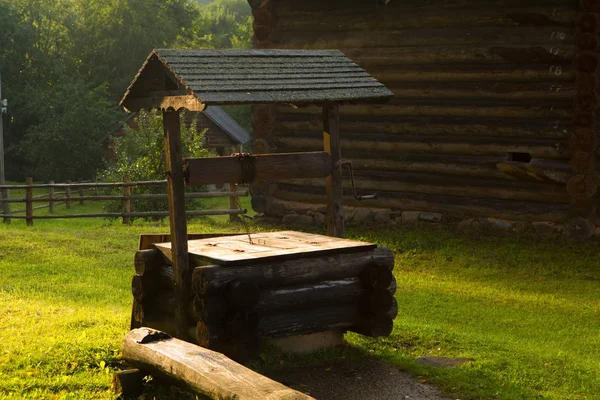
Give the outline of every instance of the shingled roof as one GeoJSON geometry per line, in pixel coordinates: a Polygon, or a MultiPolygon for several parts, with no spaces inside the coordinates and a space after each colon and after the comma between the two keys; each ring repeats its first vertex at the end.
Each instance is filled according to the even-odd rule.
{"type": "Polygon", "coordinates": [[[264,103],[289,103],[296,104],[338,102],[380,101],[390,99],[394,94],[338,50],[174,50],[160,49],[152,51],[120,102],[127,109],[132,99],[153,97],[157,92],[169,91],[172,95],[193,96],[205,105],[264,103]]]}

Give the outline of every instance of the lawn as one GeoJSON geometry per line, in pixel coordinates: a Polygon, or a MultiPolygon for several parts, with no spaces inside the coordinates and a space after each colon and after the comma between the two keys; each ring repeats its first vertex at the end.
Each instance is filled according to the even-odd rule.
{"type": "MultiPolygon", "coordinates": [[[[399,313],[392,336],[384,339],[366,339],[356,335],[347,335],[351,345],[412,372],[421,379],[437,384],[449,397],[465,399],[600,399],[600,270],[598,242],[578,243],[566,240],[540,240],[528,237],[501,237],[477,234],[460,234],[431,224],[383,230],[350,230],[348,236],[390,246],[396,255],[399,313]],[[416,358],[428,355],[469,358],[473,361],[457,368],[443,369],[416,364],[416,358]]],[[[23,220],[0,225],[0,398],[113,399],[109,388],[112,371],[124,367],[120,355],[121,340],[128,328],[131,302],[130,282],[133,271],[133,258],[139,233],[168,232],[167,224],[135,222],[131,227],[102,219],[38,220],[33,227],[26,228],[23,220]]],[[[243,229],[221,220],[204,219],[190,224],[189,232],[228,231],[243,229]]],[[[72,212],[89,212],[93,206],[73,205],[72,212]]]]}

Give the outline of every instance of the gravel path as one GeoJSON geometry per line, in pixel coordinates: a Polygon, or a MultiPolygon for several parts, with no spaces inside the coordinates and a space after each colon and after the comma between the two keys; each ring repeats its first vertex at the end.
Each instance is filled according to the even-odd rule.
{"type": "Polygon", "coordinates": [[[309,394],[319,400],[395,400],[399,399],[424,400],[450,400],[441,396],[437,388],[428,384],[422,384],[413,376],[401,371],[394,367],[378,360],[370,359],[353,359],[351,360],[339,360],[316,365],[297,367],[288,367],[267,373],[269,377],[297,390],[309,394]]]}

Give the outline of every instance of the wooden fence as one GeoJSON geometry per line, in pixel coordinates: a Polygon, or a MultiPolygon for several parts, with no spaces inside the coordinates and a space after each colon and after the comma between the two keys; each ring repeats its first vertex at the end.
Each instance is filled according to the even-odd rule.
{"type": "MultiPolygon", "coordinates": [[[[0,201],[2,211],[0,215],[5,223],[10,223],[11,219],[26,219],[27,226],[33,226],[33,219],[82,218],[104,217],[109,218],[122,218],[123,223],[130,223],[132,217],[169,217],[169,211],[132,211],[132,200],[168,200],[167,194],[132,194],[132,187],[167,185],[166,180],[132,182],[125,177],[123,182],[105,183],[94,182],[62,183],[33,184],[32,178],[27,178],[25,185],[0,185],[0,201]],[[74,201],[84,205],[84,201],[120,201],[122,205],[122,212],[116,212],[54,215],[56,207],[64,204],[68,210],[74,201]],[[100,190],[114,189],[121,188],[122,195],[104,194],[99,194],[100,190]],[[11,198],[9,192],[13,190],[24,190],[26,197],[11,198]],[[11,210],[10,203],[25,203],[25,209],[11,210]],[[34,210],[45,209],[49,209],[50,215],[34,215],[34,210]],[[47,189],[49,193],[33,196],[34,189],[47,189]],[[35,207],[34,203],[45,203],[35,207]],[[91,195],[86,193],[95,192],[91,195]]],[[[186,199],[219,198],[229,198],[230,209],[200,210],[190,210],[185,213],[189,216],[229,215],[231,220],[236,218],[240,214],[246,214],[247,210],[238,208],[237,198],[248,196],[248,191],[240,191],[234,186],[232,190],[216,192],[189,192],[185,194],[186,199]]]]}

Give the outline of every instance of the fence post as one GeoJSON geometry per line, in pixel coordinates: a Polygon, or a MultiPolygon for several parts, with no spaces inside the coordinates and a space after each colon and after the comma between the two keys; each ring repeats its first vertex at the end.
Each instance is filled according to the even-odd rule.
{"type": "MultiPolygon", "coordinates": [[[[129,176],[124,176],[123,179],[124,184],[123,187],[123,196],[131,196],[132,192],[131,186],[126,184],[131,182],[129,176]]],[[[127,198],[122,200],[122,209],[123,213],[131,213],[131,198],[127,198]]],[[[131,217],[123,215],[122,220],[123,224],[131,224],[131,217]]]]}
{"type": "Polygon", "coordinates": [[[26,225],[28,226],[32,226],[33,224],[33,201],[32,203],[33,195],[33,188],[30,186],[33,184],[33,180],[31,177],[27,177],[26,180],[26,185],[28,186],[26,189],[26,225]]]}
{"type": "MultiPolygon", "coordinates": [[[[65,200],[66,208],[69,209],[71,208],[70,197],[71,199],[71,188],[70,186],[66,186],[65,191],[65,200]]],[[[69,179],[65,182],[69,185],[72,183],[69,179]]]]}
{"type": "MultiPolygon", "coordinates": [[[[235,193],[237,192],[237,184],[235,183],[230,183],[229,186],[230,190],[232,194],[229,198],[229,207],[231,210],[236,209],[240,208],[239,207],[237,196],[235,193]]],[[[235,222],[239,220],[238,216],[234,214],[229,214],[229,219],[230,223],[235,222]]]]}
{"type": "Polygon", "coordinates": [[[10,192],[9,189],[5,189],[3,188],[1,189],[0,190],[0,203],[2,203],[2,213],[4,214],[3,221],[6,224],[10,224],[11,220],[9,216],[10,214],[10,203],[2,201],[5,199],[8,200],[10,196],[10,192]]]}
{"type": "MultiPolygon", "coordinates": [[[[54,195],[55,190],[54,186],[50,186],[49,189],[49,212],[52,214],[54,214],[55,210],[55,193],[54,195]]],[[[55,182],[52,180],[48,182],[50,185],[54,185],[55,182]]]]}
{"type": "MultiPolygon", "coordinates": [[[[84,196],[84,188],[82,187],[80,187],[78,191],[79,191],[79,196],[82,197],[84,196]]],[[[82,205],[84,204],[84,200],[82,199],[80,199],[79,202],[80,205],[82,205]]],[[[83,179],[81,177],[79,180],[79,183],[83,183],[83,179]]]]}

